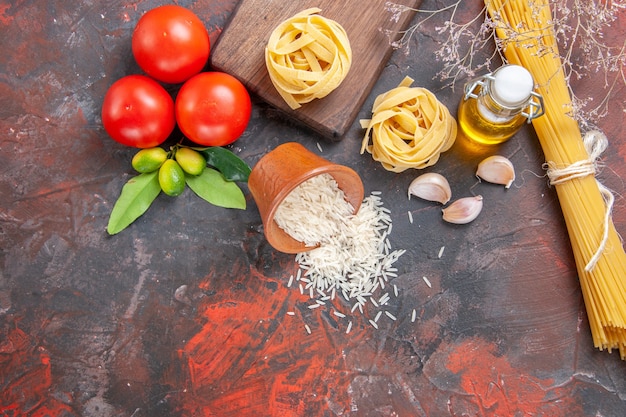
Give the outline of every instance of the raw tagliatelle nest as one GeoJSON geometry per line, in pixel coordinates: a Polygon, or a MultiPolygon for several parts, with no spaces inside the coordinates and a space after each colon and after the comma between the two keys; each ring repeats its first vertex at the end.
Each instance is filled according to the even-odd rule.
{"type": "Polygon", "coordinates": [[[362,143],[361,154],[367,151],[389,171],[402,172],[410,168],[421,169],[436,164],[441,153],[449,149],[454,143],[457,133],[457,124],[447,108],[427,89],[416,87],[410,87],[414,80],[406,76],[398,87],[378,96],[374,102],[371,119],[360,120],[362,128],[367,129],[362,143]]]}
{"type": "Polygon", "coordinates": [[[265,61],[271,81],[281,96],[293,110],[317,98],[325,97],[338,87],[346,76],[351,66],[352,52],[346,31],[339,23],[318,14],[322,9],[312,8],[303,11],[286,20],[276,27],[270,36],[265,52],[265,61]]]}

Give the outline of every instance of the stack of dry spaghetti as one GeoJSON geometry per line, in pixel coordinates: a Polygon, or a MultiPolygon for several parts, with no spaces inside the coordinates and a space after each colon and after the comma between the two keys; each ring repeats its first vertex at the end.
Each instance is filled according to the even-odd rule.
{"type": "MultiPolygon", "coordinates": [[[[532,121],[545,155],[549,178],[556,188],[572,245],[585,304],[595,346],[602,350],[618,349],[622,359],[626,359],[626,256],[620,238],[615,230],[611,219],[612,195],[595,178],[595,159],[599,155],[595,151],[586,147],[578,124],[571,116],[572,104],[555,37],[549,0],[484,0],[491,19],[495,22],[497,35],[501,40],[503,53],[509,63],[523,66],[531,72],[544,99],[545,115],[532,121]]],[[[602,143],[590,143],[597,148],[602,143]]]]}

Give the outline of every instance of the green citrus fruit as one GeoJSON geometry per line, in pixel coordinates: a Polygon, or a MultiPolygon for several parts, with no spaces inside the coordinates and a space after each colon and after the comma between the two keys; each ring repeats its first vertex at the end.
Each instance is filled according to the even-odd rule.
{"type": "Polygon", "coordinates": [[[179,164],[174,159],[167,159],[161,166],[159,169],[158,176],[159,183],[161,188],[164,193],[170,196],[178,196],[184,191],[185,185],[185,175],[179,164]]]}
{"type": "Polygon", "coordinates": [[[206,161],[204,157],[198,152],[190,148],[183,147],[176,150],[175,158],[185,173],[196,176],[199,175],[203,172],[206,167],[206,161]]]}
{"type": "Polygon", "coordinates": [[[168,154],[162,147],[155,147],[143,149],[136,153],[133,158],[131,164],[136,171],[140,173],[147,173],[155,171],[166,161],[168,154]]]}

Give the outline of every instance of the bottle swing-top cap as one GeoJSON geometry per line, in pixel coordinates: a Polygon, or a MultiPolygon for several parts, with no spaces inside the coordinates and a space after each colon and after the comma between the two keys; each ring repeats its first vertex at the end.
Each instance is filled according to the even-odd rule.
{"type": "Polygon", "coordinates": [[[499,104],[504,107],[512,108],[526,105],[533,92],[534,82],[531,73],[523,67],[516,65],[507,65],[500,68],[493,73],[493,78],[490,86],[493,99],[499,104]]]}

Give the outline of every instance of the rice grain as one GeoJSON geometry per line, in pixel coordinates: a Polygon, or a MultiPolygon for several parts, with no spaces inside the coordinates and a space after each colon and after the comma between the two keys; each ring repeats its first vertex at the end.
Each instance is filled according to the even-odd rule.
{"type": "Polygon", "coordinates": [[[385,311],[385,313],[391,320],[396,321],[397,319],[393,314],[388,311],[385,311]]]}
{"type": "Polygon", "coordinates": [[[383,312],[382,311],[378,311],[374,319],[374,322],[378,322],[378,321],[380,318],[383,312]]]}
{"type": "Polygon", "coordinates": [[[423,276],[423,279],[426,284],[429,288],[432,288],[432,284],[431,283],[427,277],[423,276]]]}

